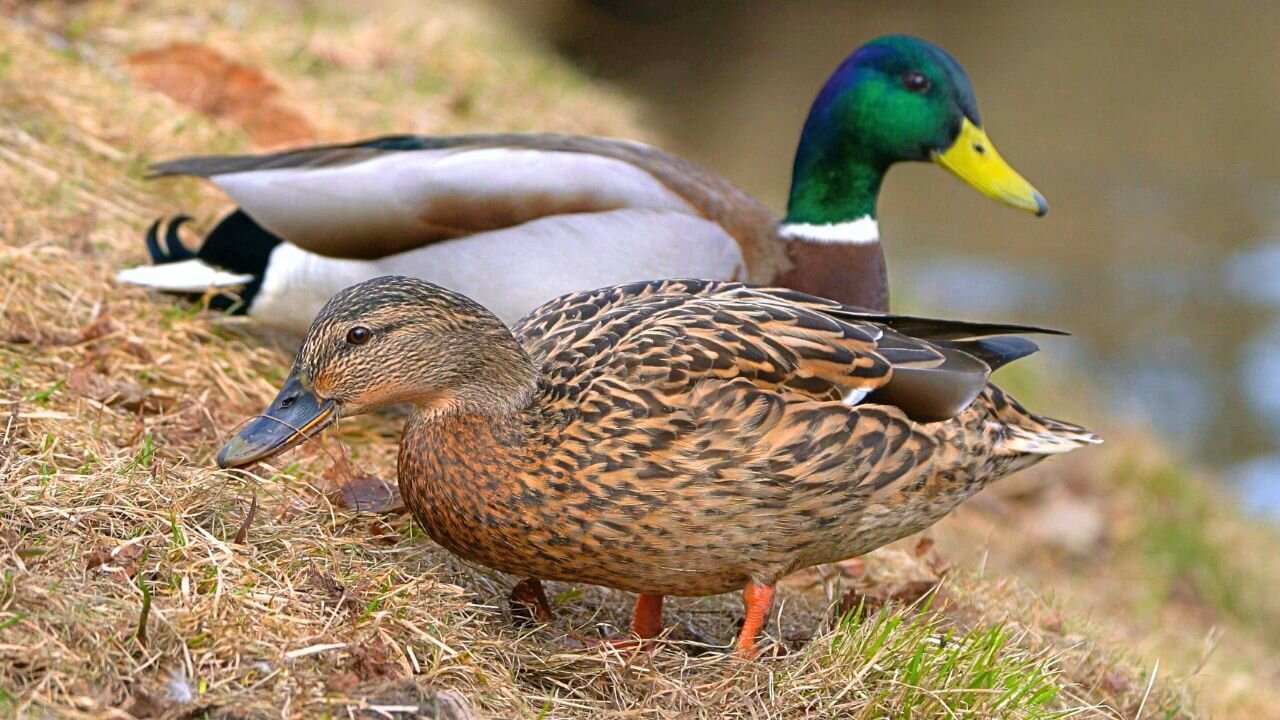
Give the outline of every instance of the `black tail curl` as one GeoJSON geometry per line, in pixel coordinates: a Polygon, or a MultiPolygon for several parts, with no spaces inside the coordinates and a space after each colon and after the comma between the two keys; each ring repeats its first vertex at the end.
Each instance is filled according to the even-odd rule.
{"type": "MultiPolygon", "coordinates": [[[[158,218],[152,224],[145,235],[145,243],[153,264],[158,266],[192,260],[198,260],[210,266],[230,272],[248,274],[253,277],[238,293],[223,289],[206,298],[211,309],[237,314],[246,313],[262,284],[272,252],[282,241],[257,223],[241,210],[237,209],[225,216],[203,240],[197,251],[183,244],[179,229],[193,217],[183,214],[158,218]]],[[[171,293],[196,301],[205,300],[207,293],[179,292],[171,293]]]]}
{"type": "Polygon", "coordinates": [[[180,215],[162,217],[155,220],[146,233],[145,242],[153,264],[158,265],[179,262],[196,258],[198,256],[183,244],[179,235],[179,229],[183,224],[192,220],[190,216],[184,214],[180,215]],[[161,242],[161,233],[163,227],[163,246],[161,242]]]}

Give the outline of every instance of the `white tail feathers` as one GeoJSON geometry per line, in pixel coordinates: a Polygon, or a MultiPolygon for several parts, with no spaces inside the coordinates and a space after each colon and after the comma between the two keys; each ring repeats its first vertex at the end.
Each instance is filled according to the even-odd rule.
{"type": "Polygon", "coordinates": [[[1036,418],[1040,423],[1041,427],[1031,427],[1012,425],[1005,425],[1002,447],[1007,452],[1020,454],[1039,455],[1047,455],[1065,453],[1088,445],[1099,444],[1103,442],[1099,436],[1080,427],[1048,419],[1036,418]]]}
{"type": "Polygon", "coordinates": [[[142,286],[172,292],[185,292],[198,293],[213,288],[241,286],[255,279],[253,275],[227,272],[207,264],[197,258],[182,261],[124,269],[117,272],[116,280],[121,283],[142,286]]]}
{"type": "Polygon", "coordinates": [[[1034,458],[1063,453],[1089,445],[1102,443],[1102,438],[1079,426],[1031,413],[1016,400],[995,386],[989,384],[985,391],[995,415],[994,422],[1000,426],[999,431],[1002,435],[999,449],[1010,455],[1021,455],[1034,458]]]}

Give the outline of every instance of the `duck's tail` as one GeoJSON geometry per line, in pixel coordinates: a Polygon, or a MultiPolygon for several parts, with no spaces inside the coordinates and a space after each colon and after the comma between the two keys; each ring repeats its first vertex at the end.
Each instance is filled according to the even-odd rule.
{"type": "Polygon", "coordinates": [[[118,270],[116,277],[118,282],[147,287],[171,293],[200,295],[209,289],[242,286],[254,280],[253,274],[232,272],[207,263],[183,243],[179,234],[179,228],[191,219],[188,215],[158,218],[148,229],[144,240],[153,264],[118,270]]]}
{"type": "MultiPolygon", "coordinates": [[[[146,287],[199,299],[211,289],[241,288],[240,296],[246,303],[261,284],[272,252],[282,241],[257,223],[240,209],[226,216],[206,237],[197,251],[190,250],[181,240],[179,230],[190,218],[184,215],[160,218],[153,223],[147,232],[145,242],[153,264],[120,270],[116,276],[118,282],[146,287]]],[[[243,310],[245,303],[225,298],[217,298],[209,304],[215,309],[232,311],[243,310]]]]}
{"type": "Polygon", "coordinates": [[[1025,457],[1032,463],[1046,456],[1068,452],[1089,445],[1099,444],[1103,441],[1099,436],[1077,425],[1041,416],[1030,412],[1015,399],[994,385],[989,385],[986,390],[996,421],[1001,425],[1004,435],[1000,448],[1008,454],[1025,457]]]}

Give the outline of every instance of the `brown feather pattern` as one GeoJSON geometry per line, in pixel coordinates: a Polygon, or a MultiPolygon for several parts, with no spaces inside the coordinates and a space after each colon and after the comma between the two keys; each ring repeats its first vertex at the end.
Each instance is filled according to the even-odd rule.
{"type": "Polygon", "coordinates": [[[565,296],[527,315],[511,332],[473,303],[423,281],[383,277],[339,293],[318,317],[299,354],[294,371],[352,410],[407,401],[419,404],[405,428],[399,459],[402,495],[433,539],[466,560],[524,576],[597,584],[650,595],[706,595],[771,583],[794,570],[858,555],[927,527],[990,482],[1053,453],[1098,441],[1079,427],[1034,416],[994,386],[987,386],[958,416],[944,422],[917,424],[896,406],[839,402],[850,391],[871,391],[892,382],[895,366],[941,366],[944,354],[929,341],[899,333],[868,314],[841,318],[838,304],[789,291],[715,282],[678,280],[638,283],[565,296]],[[363,348],[341,348],[341,335],[353,321],[374,328],[376,338],[363,348]]]}

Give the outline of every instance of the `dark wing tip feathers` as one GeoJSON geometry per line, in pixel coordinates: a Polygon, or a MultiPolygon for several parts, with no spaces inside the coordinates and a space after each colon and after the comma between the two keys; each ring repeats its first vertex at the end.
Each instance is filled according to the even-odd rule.
{"type": "Polygon", "coordinates": [[[831,300],[787,288],[754,286],[735,283],[731,285],[788,302],[799,304],[842,319],[865,322],[887,326],[905,335],[931,341],[944,340],[971,340],[985,337],[1030,334],[1069,336],[1069,332],[1051,328],[1021,324],[976,322],[925,317],[872,311],[857,306],[843,305],[831,300]]]}
{"type": "Polygon", "coordinates": [[[977,358],[994,370],[1012,362],[1035,353],[1040,349],[1037,344],[1024,338],[1009,336],[1000,336],[973,340],[951,341],[937,341],[938,345],[959,350],[977,358]]]}
{"type": "Polygon", "coordinates": [[[193,161],[200,160],[207,156],[187,156],[151,164],[148,168],[144,179],[154,179],[162,177],[186,175],[192,174],[200,175],[192,171],[193,161]]]}
{"type": "Polygon", "coordinates": [[[313,163],[331,161],[345,150],[409,151],[431,149],[438,146],[448,146],[450,138],[441,138],[439,142],[432,142],[433,138],[411,135],[388,135],[345,143],[309,146],[274,153],[234,155],[208,155],[186,156],[155,163],[149,166],[146,179],[176,176],[190,176],[206,178],[233,173],[307,166],[313,163]]]}
{"type": "Polygon", "coordinates": [[[975,322],[870,312],[847,306],[830,312],[841,317],[881,324],[892,328],[906,335],[932,341],[954,341],[975,340],[988,337],[1031,334],[1069,336],[1070,332],[1037,326],[1017,324],[975,322]]]}
{"type": "Polygon", "coordinates": [[[227,155],[223,156],[186,156],[153,164],[149,168],[145,179],[152,179],[176,176],[190,176],[208,179],[215,176],[249,169],[260,163],[263,156],[247,155],[227,155]]]}

